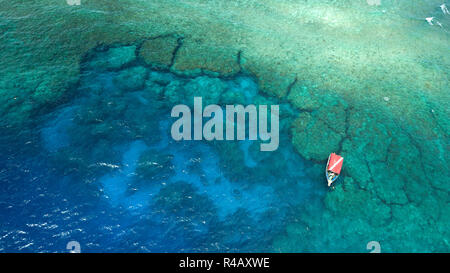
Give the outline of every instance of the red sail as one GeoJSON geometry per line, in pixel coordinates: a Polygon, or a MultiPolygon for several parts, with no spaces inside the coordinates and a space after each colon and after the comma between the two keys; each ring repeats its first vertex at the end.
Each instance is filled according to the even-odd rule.
{"type": "Polygon", "coordinates": [[[329,159],[328,170],[338,174],[340,174],[343,163],[343,157],[340,156],[332,152],[329,159]]]}

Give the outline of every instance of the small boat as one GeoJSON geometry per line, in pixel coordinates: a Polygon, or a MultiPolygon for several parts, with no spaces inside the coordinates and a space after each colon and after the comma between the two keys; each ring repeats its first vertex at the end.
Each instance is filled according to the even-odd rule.
{"type": "Polygon", "coordinates": [[[338,178],[342,168],[344,158],[334,153],[331,153],[328,159],[326,170],[326,176],[328,183],[329,188],[333,182],[334,183],[337,179],[338,178]]]}

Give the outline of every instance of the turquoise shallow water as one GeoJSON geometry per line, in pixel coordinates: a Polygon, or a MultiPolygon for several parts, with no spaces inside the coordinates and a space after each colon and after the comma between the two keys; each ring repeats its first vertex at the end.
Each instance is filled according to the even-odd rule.
{"type": "Polygon", "coordinates": [[[271,1],[210,1],[191,1],[127,1],[83,3],[79,6],[35,0],[28,4],[12,1],[0,8],[1,54],[0,73],[0,252],[67,252],[66,243],[78,240],[83,252],[367,252],[367,242],[380,241],[382,252],[449,252],[450,225],[448,165],[449,155],[449,58],[449,15],[443,12],[438,1],[415,4],[408,1],[271,1]],[[177,103],[192,105],[194,96],[202,96],[205,104],[280,104],[280,145],[276,152],[259,152],[259,141],[172,141],[170,110],[177,103]],[[323,172],[329,152],[339,152],[345,159],[342,174],[334,190],[327,188],[323,172]],[[432,16],[431,24],[424,19],[432,16]]]}

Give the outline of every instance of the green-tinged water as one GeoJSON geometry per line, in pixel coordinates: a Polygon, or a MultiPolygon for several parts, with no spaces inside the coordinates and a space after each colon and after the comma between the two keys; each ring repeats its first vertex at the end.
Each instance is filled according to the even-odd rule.
{"type": "Polygon", "coordinates": [[[64,242],[79,236],[91,251],[215,251],[334,252],[367,252],[366,246],[369,241],[379,241],[382,252],[450,252],[450,181],[449,177],[450,127],[450,15],[442,6],[444,1],[388,1],[384,0],[330,1],[270,0],[266,1],[220,0],[157,1],[153,0],[125,1],[81,1],[79,6],[64,0],[40,1],[0,1],[0,120],[1,174],[0,251],[59,251],[58,243],[43,245],[56,237],[64,242]],[[193,96],[202,96],[208,104],[280,104],[280,147],[278,152],[259,152],[256,145],[234,142],[191,144],[183,148],[163,139],[169,131],[170,108],[177,103],[191,104],[193,96]],[[324,173],[327,157],[333,151],[345,157],[343,171],[334,189],[327,189],[324,173]],[[65,208],[51,209],[60,199],[80,203],[82,208],[69,221],[56,215],[65,208]],[[39,222],[38,231],[33,219],[58,218],[55,230],[39,222]],[[39,194],[52,195],[52,202],[34,201],[39,194]],[[137,212],[129,207],[149,208],[137,212]],[[125,210],[110,215],[119,207],[125,210]],[[77,196],[85,190],[87,197],[77,196]],[[65,194],[54,194],[59,189],[65,194]]]}

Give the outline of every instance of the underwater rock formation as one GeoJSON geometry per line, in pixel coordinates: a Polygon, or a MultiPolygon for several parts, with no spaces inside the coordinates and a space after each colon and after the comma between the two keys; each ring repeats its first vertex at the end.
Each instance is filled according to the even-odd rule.
{"type": "Polygon", "coordinates": [[[329,151],[337,151],[339,148],[339,144],[343,136],[340,134],[332,130],[323,120],[316,118],[310,113],[302,113],[294,122],[292,132],[293,138],[292,140],[294,145],[299,153],[309,160],[313,159],[321,161],[327,159],[329,155],[329,151]]]}
{"type": "Polygon", "coordinates": [[[231,76],[237,74],[240,70],[238,62],[238,52],[233,50],[233,48],[224,47],[223,45],[205,44],[193,39],[184,39],[183,44],[177,53],[175,61],[172,70],[177,73],[181,73],[187,75],[199,75],[203,72],[215,76],[231,76]],[[206,50],[209,54],[204,54],[206,50]]]}
{"type": "Polygon", "coordinates": [[[170,35],[166,37],[160,37],[144,41],[139,51],[139,56],[149,65],[154,68],[159,69],[169,69],[173,63],[174,55],[180,43],[180,38],[171,37],[170,35]]]}
{"type": "Polygon", "coordinates": [[[124,66],[124,65],[133,61],[136,59],[135,50],[136,52],[136,46],[123,46],[119,47],[108,47],[104,49],[100,48],[95,53],[93,58],[91,58],[86,69],[94,69],[115,70],[119,69],[124,66]]]}
{"type": "Polygon", "coordinates": [[[148,70],[143,67],[139,66],[135,67],[134,67],[123,70],[113,79],[114,84],[120,89],[126,91],[132,91],[142,89],[145,83],[148,74],[148,70]]]}

